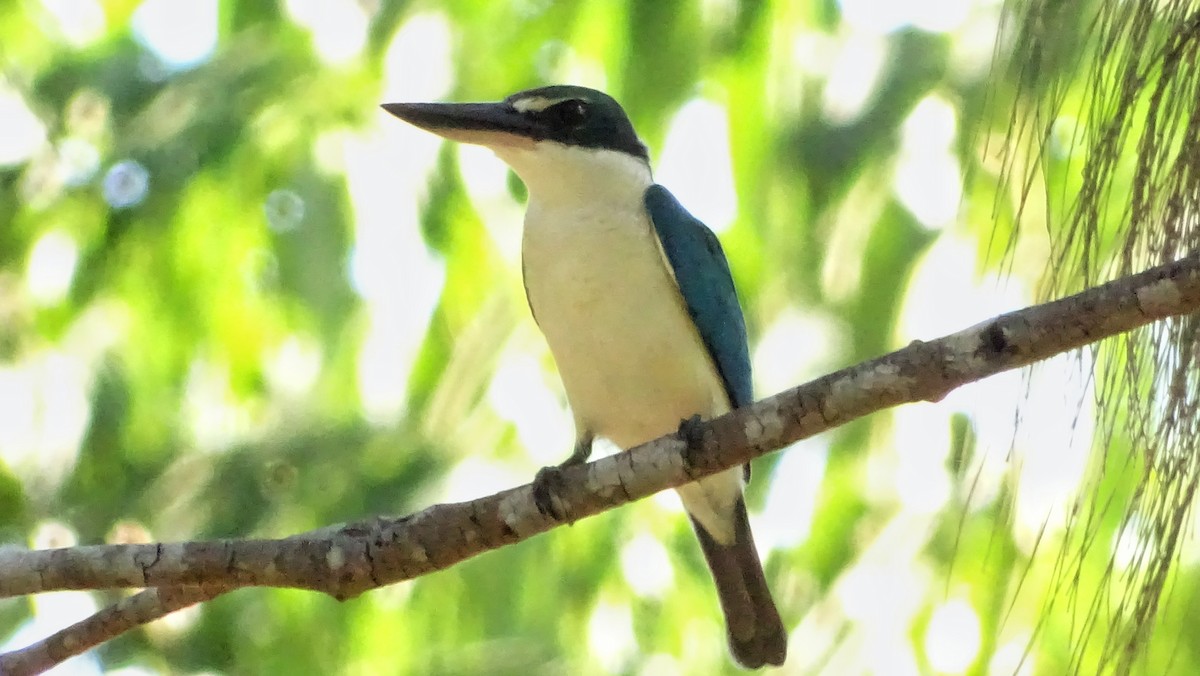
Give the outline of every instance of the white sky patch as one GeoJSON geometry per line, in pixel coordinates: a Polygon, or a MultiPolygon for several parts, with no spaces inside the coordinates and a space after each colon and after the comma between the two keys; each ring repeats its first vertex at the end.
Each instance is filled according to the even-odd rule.
{"type": "Polygon", "coordinates": [[[1146,551],[1154,551],[1158,548],[1159,542],[1153,531],[1155,526],[1149,522],[1141,515],[1137,513],[1133,513],[1125,520],[1112,546],[1113,550],[1112,560],[1115,567],[1123,571],[1135,569],[1142,564],[1142,557],[1146,551]]]}
{"type": "Polygon", "coordinates": [[[752,356],[756,391],[761,395],[770,395],[792,387],[801,382],[823,374],[844,356],[840,346],[846,343],[845,328],[842,323],[827,316],[789,306],[770,320],[753,350],[752,356]]]}
{"type": "Polygon", "coordinates": [[[854,565],[846,569],[833,588],[834,595],[841,604],[846,617],[856,622],[874,625],[882,636],[893,632],[902,636],[908,629],[909,621],[922,608],[930,582],[925,570],[914,564],[927,539],[930,527],[924,518],[902,517],[891,519],[869,544],[854,565]]]}
{"type": "Polygon", "coordinates": [[[739,2],[735,0],[701,0],[700,5],[702,16],[706,24],[715,28],[720,29],[732,24],[737,19],[739,2]]]}
{"type": "Polygon", "coordinates": [[[573,50],[569,44],[561,40],[550,39],[544,42],[538,49],[533,58],[533,66],[538,75],[538,80],[544,82],[552,82],[565,81],[555,76],[556,70],[566,59],[573,58],[573,50]]]}
{"type": "Polygon", "coordinates": [[[309,337],[297,335],[291,335],[284,342],[264,357],[266,379],[273,390],[289,396],[298,397],[310,391],[320,374],[322,363],[322,353],[320,343],[309,337]]]}
{"type": "Polygon", "coordinates": [[[547,83],[570,83],[589,87],[603,91],[607,90],[606,69],[603,63],[584,57],[566,41],[552,39],[544,42],[533,57],[533,65],[539,81],[547,83]]]}
{"type": "Polygon", "coordinates": [[[655,172],[656,181],[668,187],[686,209],[719,234],[729,228],[737,214],[737,200],[734,187],[728,130],[728,120],[724,106],[702,99],[693,99],[684,105],[671,121],[661,157],[655,172]]]}
{"type": "Polygon", "coordinates": [[[956,134],[956,114],[952,105],[938,96],[928,96],[916,105],[902,126],[902,145],[895,172],[894,189],[899,200],[921,224],[930,229],[939,229],[953,222],[957,215],[962,197],[962,177],[958,161],[954,153],[953,145],[956,134]]]}
{"type": "Polygon", "coordinates": [[[74,466],[83,437],[90,421],[91,407],[89,396],[92,373],[87,363],[80,356],[65,352],[45,352],[28,355],[12,365],[0,365],[0,420],[0,458],[24,476],[37,478],[44,489],[53,491],[74,466]]]}
{"type": "Polygon", "coordinates": [[[467,193],[481,216],[483,225],[505,261],[518,273],[520,269],[524,206],[514,200],[508,189],[509,168],[490,150],[484,147],[465,143],[457,145],[459,157],[459,168],[467,193]]]}
{"type": "MultiPolygon", "coordinates": [[[[356,238],[350,261],[351,284],[364,300],[368,326],[358,357],[358,390],[367,419],[377,424],[393,424],[402,413],[407,400],[407,385],[411,370],[441,292],[445,277],[444,264],[425,244],[420,230],[419,209],[442,142],[435,135],[416,129],[381,110],[376,115],[376,129],[323,139],[323,154],[340,156],[355,214],[356,238]],[[329,147],[340,147],[340,152],[332,152],[329,147]]],[[[400,28],[385,54],[383,102],[439,101],[449,90],[453,77],[449,23],[440,12],[415,15],[400,28]]]]}
{"type": "Polygon", "coordinates": [[[130,322],[130,314],[127,306],[118,301],[106,297],[94,302],[79,312],[75,321],[71,326],[62,344],[73,354],[83,358],[93,371],[98,361],[106,357],[107,353],[125,340],[130,322]]]}
{"type": "Polygon", "coordinates": [[[132,26],[136,39],[155,55],[170,70],[183,70],[194,66],[208,59],[215,49],[218,38],[218,0],[190,0],[184,3],[173,0],[144,0],[133,13],[132,26]]]}
{"type": "MultiPolygon", "coordinates": [[[[909,633],[913,620],[923,608],[933,582],[933,574],[920,561],[920,555],[927,542],[931,528],[926,517],[898,515],[887,522],[865,549],[853,566],[849,567],[834,584],[832,600],[840,604],[844,614],[854,624],[851,636],[837,639],[854,647],[844,658],[850,664],[859,665],[856,670],[864,673],[919,674],[909,633]]],[[[851,673],[841,664],[831,660],[828,670],[832,673],[851,673]]]]}
{"type": "Polygon", "coordinates": [[[668,491],[661,491],[653,495],[650,499],[656,506],[670,514],[677,515],[681,515],[685,513],[682,501],[673,489],[668,491]]]}
{"type": "MultiPolygon", "coordinates": [[[[358,355],[357,376],[359,393],[367,419],[376,425],[394,424],[402,414],[407,400],[407,385],[412,366],[434,308],[444,276],[440,266],[430,262],[426,273],[420,274],[419,287],[408,294],[397,294],[392,302],[367,301],[368,323],[358,355]]],[[[386,255],[375,256],[362,253],[371,249],[359,246],[354,249],[355,267],[370,267],[380,271],[386,255]],[[376,259],[367,263],[366,258],[376,259]]]]}
{"type": "MultiPolygon", "coordinates": [[[[1027,387],[1023,380],[1019,396],[1009,403],[1008,433],[1011,438],[1014,406],[1019,412],[1015,450],[1018,466],[1018,487],[1013,525],[1014,540],[1026,555],[1031,555],[1044,526],[1048,535],[1062,532],[1072,517],[1073,507],[1082,489],[1093,447],[1095,428],[1094,394],[1090,374],[1083,371],[1087,367],[1075,357],[1067,353],[1032,366],[1027,387]]],[[[1004,449],[993,448],[993,453],[1001,454],[1004,449]]]]}
{"type": "MultiPolygon", "coordinates": [[[[1077,358],[1068,354],[1044,361],[1026,371],[1007,372],[958,388],[924,415],[905,408],[894,413],[899,422],[907,416],[927,415],[932,419],[921,424],[895,426],[895,448],[909,454],[929,443],[928,426],[947,427],[952,412],[964,413],[971,422],[977,446],[972,465],[965,470],[972,482],[972,505],[987,505],[1014,474],[1018,483],[1013,528],[1018,547],[1028,554],[1044,524],[1051,535],[1064,528],[1083,481],[1095,433],[1094,396],[1090,379],[1077,358]]],[[[1031,294],[1014,278],[1006,279],[1002,287],[997,279],[977,274],[977,243],[945,231],[916,267],[899,317],[897,342],[933,338],[961,330],[998,315],[1029,305],[1031,294]]]]}
{"type": "Polygon", "coordinates": [[[1066,160],[1078,153],[1086,152],[1086,130],[1083,121],[1071,115],[1065,114],[1057,117],[1052,124],[1049,140],[1049,148],[1051,156],[1060,160],[1066,160]]]}
{"type": "Polygon", "coordinates": [[[676,656],[665,653],[655,653],[645,657],[639,670],[636,672],[637,676],[682,676],[684,672],[680,664],[680,660],[676,656]]]}
{"type": "Polygon", "coordinates": [[[316,52],[325,63],[337,65],[344,64],[358,57],[365,45],[369,26],[369,19],[364,10],[364,3],[354,2],[331,2],[327,0],[287,0],[286,7],[293,20],[310,31],[316,52]]]}
{"type": "Polygon", "coordinates": [[[972,80],[985,77],[997,53],[1004,54],[1010,52],[1013,30],[1007,30],[1001,33],[1002,11],[1001,0],[983,0],[976,3],[976,9],[970,12],[963,24],[956,29],[954,38],[951,42],[951,51],[947,62],[952,72],[959,80],[972,80]]]}
{"type": "Polygon", "coordinates": [[[508,197],[508,168],[492,151],[483,146],[461,143],[458,148],[460,172],[473,202],[490,202],[508,197]]]}
{"type": "Polygon", "coordinates": [[[441,489],[437,494],[439,500],[444,501],[457,502],[470,500],[528,483],[530,476],[526,468],[477,457],[467,457],[455,465],[443,480],[441,489]]]}
{"type": "Polygon", "coordinates": [[[637,641],[634,633],[632,614],[627,604],[618,604],[601,598],[594,608],[588,622],[588,645],[597,665],[607,673],[613,674],[625,672],[629,665],[629,660],[637,653],[637,641]]]}
{"type": "Polygon", "coordinates": [[[980,275],[977,254],[977,241],[948,231],[942,233],[917,264],[909,285],[898,323],[896,345],[905,345],[913,339],[930,339],[961,330],[1000,314],[1025,307],[1031,300],[1031,295],[1015,277],[999,281],[994,277],[980,275]]]}
{"type": "Polygon", "coordinates": [[[797,33],[792,45],[793,66],[807,75],[821,79],[825,79],[834,67],[839,48],[833,37],[824,32],[809,30],[803,30],[797,33]]]}
{"type": "Polygon", "coordinates": [[[902,152],[912,153],[931,148],[942,150],[951,149],[957,134],[957,115],[954,106],[938,95],[929,95],[922,99],[913,109],[902,125],[902,152]]]}
{"type": "Polygon", "coordinates": [[[851,33],[842,43],[833,60],[823,93],[823,108],[825,116],[831,123],[839,125],[849,124],[859,117],[876,89],[885,63],[887,45],[881,36],[862,33],[851,33]]]}
{"type": "Polygon", "coordinates": [[[56,22],[56,28],[66,42],[75,47],[83,47],[95,41],[105,33],[107,25],[104,9],[97,0],[42,0],[41,5],[49,12],[56,22]]]}
{"type": "Polygon", "coordinates": [[[945,674],[958,674],[965,673],[975,660],[981,646],[981,625],[977,612],[966,599],[952,599],[935,608],[927,625],[924,640],[925,655],[934,671],[945,674]]]}
{"type": "Polygon", "coordinates": [[[952,32],[959,29],[967,20],[973,6],[977,3],[960,0],[911,0],[909,20],[912,26],[923,31],[938,33],[952,32]]]}
{"type": "Polygon", "coordinates": [[[1032,676],[1037,673],[1038,657],[1037,643],[1033,639],[1033,631],[1025,628],[1018,631],[1003,631],[1011,637],[1006,639],[1002,637],[1002,641],[993,654],[988,664],[987,674],[1010,674],[1014,676],[1032,676]]]}
{"type": "Polygon", "coordinates": [[[71,187],[78,186],[88,183],[94,177],[100,166],[100,152],[93,144],[81,139],[68,137],[59,141],[57,156],[58,171],[64,184],[71,187]]]}
{"type": "Polygon", "coordinates": [[[885,2],[866,0],[840,0],[841,18],[844,23],[856,31],[868,32],[879,35],[886,34],[905,26],[909,23],[910,0],[892,0],[885,2]]]}
{"type": "Polygon", "coordinates": [[[427,12],[413,16],[398,30],[384,57],[385,64],[382,90],[383,102],[430,102],[442,100],[448,93],[453,83],[453,60],[452,35],[450,23],[441,12],[427,12]]]}
{"type": "Polygon", "coordinates": [[[891,0],[885,3],[874,0],[840,0],[842,20],[854,30],[883,35],[908,26],[931,32],[946,32],[954,30],[965,21],[974,3],[961,0],[891,0]]]}
{"type": "Polygon", "coordinates": [[[764,553],[779,549],[790,549],[805,542],[810,535],[828,459],[829,441],[827,435],[818,435],[781,449],[778,462],[773,470],[763,512],[752,519],[757,544],[764,553]]]}
{"type": "Polygon", "coordinates": [[[75,240],[69,235],[60,231],[52,230],[41,235],[30,250],[26,268],[26,287],[33,301],[39,305],[46,306],[55,305],[65,299],[71,287],[79,256],[78,246],[75,240]]]}
{"type": "Polygon", "coordinates": [[[576,50],[567,50],[555,71],[553,76],[545,79],[551,81],[572,83],[602,91],[608,91],[607,76],[607,70],[603,62],[581,56],[576,50]]]}
{"type": "Polygon", "coordinates": [[[359,135],[347,135],[342,139],[347,185],[354,212],[355,242],[350,255],[351,284],[363,299],[367,320],[357,364],[359,393],[367,419],[377,424],[394,424],[406,405],[408,379],[445,281],[444,263],[428,248],[422,237],[418,215],[429,173],[435,164],[440,141],[380,111],[378,119],[382,127],[359,135]]]}
{"type": "Polygon", "coordinates": [[[4,79],[0,79],[0,126],[4,131],[0,136],[0,166],[20,164],[28,160],[46,144],[46,129],[39,117],[30,109],[21,94],[4,79]]]}
{"type": "Polygon", "coordinates": [[[247,438],[251,430],[251,421],[248,413],[239,403],[231,388],[228,364],[200,357],[193,360],[188,372],[182,406],[185,419],[195,448],[207,452],[222,452],[247,438]]]}
{"type": "MultiPolygon", "coordinates": [[[[973,486],[973,505],[985,505],[997,495],[1009,469],[1006,450],[1012,444],[1014,407],[1023,395],[1019,372],[1007,372],[970,384],[949,393],[942,402],[927,406],[901,407],[894,412],[893,447],[898,454],[919,454],[927,466],[938,465],[944,477],[943,462],[949,451],[950,415],[961,411],[970,418],[979,443],[974,466],[965,470],[973,481],[976,471],[984,472],[973,486]]],[[[958,331],[995,316],[1025,306],[1029,297],[1012,278],[1000,289],[993,278],[982,279],[977,272],[976,242],[945,230],[915,267],[898,321],[896,343],[903,344],[915,339],[931,339],[958,331]]]]}
{"type": "Polygon", "coordinates": [[[503,419],[513,424],[523,447],[528,451],[531,461],[539,467],[561,462],[569,455],[573,442],[573,420],[570,413],[556,393],[548,386],[545,372],[530,352],[511,349],[501,355],[486,396],[491,408],[503,419]]]}
{"type": "Polygon", "coordinates": [[[888,450],[882,452],[888,463],[890,489],[894,492],[903,509],[922,514],[932,515],[942,508],[950,498],[952,485],[945,465],[951,449],[950,408],[926,405],[902,406],[894,410],[893,425],[895,442],[888,450]]]}
{"type": "Polygon", "coordinates": [[[673,568],[670,557],[661,542],[647,533],[640,533],[622,547],[620,554],[621,569],[625,579],[635,593],[642,598],[661,598],[670,590],[674,580],[673,568]]]}

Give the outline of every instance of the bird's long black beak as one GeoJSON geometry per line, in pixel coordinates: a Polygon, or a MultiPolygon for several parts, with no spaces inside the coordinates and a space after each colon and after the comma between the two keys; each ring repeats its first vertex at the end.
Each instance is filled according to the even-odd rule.
{"type": "Polygon", "coordinates": [[[413,125],[431,132],[450,140],[493,147],[500,145],[513,146],[530,145],[543,137],[535,123],[504,102],[491,103],[384,103],[382,108],[393,115],[413,125]]]}

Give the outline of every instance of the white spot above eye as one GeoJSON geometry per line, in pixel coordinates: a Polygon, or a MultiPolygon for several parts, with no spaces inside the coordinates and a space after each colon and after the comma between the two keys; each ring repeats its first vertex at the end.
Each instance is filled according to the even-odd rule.
{"type": "Polygon", "coordinates": [[[540,96],[530,96],[512,101],[512,107],[519,113],[540,112],[552,106],[565,101],[570,100],[571,97],[552,98],[540,96]]]}

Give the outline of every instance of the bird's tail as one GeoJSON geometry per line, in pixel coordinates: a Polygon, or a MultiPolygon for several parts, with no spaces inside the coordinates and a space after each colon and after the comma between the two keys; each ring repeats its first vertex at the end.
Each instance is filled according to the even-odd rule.
{"type": "Polygon", "coordinates": [[[786,657],[787,634],[770,594],[750,529],[744,500],[738,499],[734,509],[735,539],[731,545],[723,545],[714,540],[693,517],[692,522],[716,586],[721,606],[725,616],[729,646],[734,659],[741,665],[748,668],[758,668],[767,664],[782,665],[786,657]]]}

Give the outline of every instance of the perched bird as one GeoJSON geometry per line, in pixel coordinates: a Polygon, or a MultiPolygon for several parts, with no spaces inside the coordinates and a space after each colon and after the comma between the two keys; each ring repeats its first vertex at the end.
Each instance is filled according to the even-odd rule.
{"type": "MultiPolygon", "coordinates": [[[[529,190],[522,246],[524,282],[529,305],[554,357],[575,420],[576,444],[567,464],[585,461],[596,437],[605,437],[625,450],[677,430],[687,419],[715,417],[752,402],[751,373],[745,326],[726,258],[715,235],[652,179],[648,153],[621,106],[610,96],[588,88],[558,85],[522,91],[495,103],[388,103],[382,108],[411,124],[451,140],[489,147],[516,172],[529,190]]],[[[725,618],[730,649],[738,664],[751,668],[784,663],[787,636],[768,588],[749,526],[743,495],[744,468],[735,468],[678,488],[715,582],[725,618]]]]}

